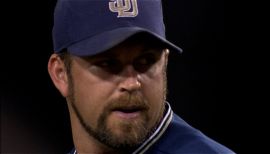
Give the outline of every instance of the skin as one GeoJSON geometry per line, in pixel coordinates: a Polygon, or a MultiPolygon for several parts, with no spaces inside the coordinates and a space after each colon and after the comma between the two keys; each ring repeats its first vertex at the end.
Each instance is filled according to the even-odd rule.
{"type": "Polygon", "coordinates": [[[78,153],[126,153],[131,151],[135,148],[147,138],[159,123],[163,115],[166,92],[166,68],[169,51],[160,47],[155,47],[152,43],[146,44],[137,40],[129,40],[103,53],[94,56],[84,57],[71,56],[71,70],[68,74],[64,62],[57,54],[53,54],[49,59],[48,70],[54,84],[64,97],[66,97],[70,115],[74,144],[78,153]]]}

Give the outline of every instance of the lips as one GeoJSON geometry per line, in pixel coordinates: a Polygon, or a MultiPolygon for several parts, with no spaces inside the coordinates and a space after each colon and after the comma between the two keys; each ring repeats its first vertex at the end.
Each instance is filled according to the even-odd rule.
{"type": "Polygon", "coordinates": [[[113,112],[117,112],[125,114],[129,114],[139,112],[138,110],[117,110],[113,112]]]}
{"type": "Polygon", "coordinates": [[[123,106],[121,107],[116,107],[113,109],[111,110],[114,111],[118,111],[126,113],[138,112],[147,109],[145,107],[141,106],[123,106]]]}
{"type": "Polygon", "coordinates": [[[123,107],[118,107],[113,109],[112,112],[112,113],[121,118],[128,119],[135,118],[139,116],[142,112],[146,110],[146,108],[142,106],[121,106],[123,107]]]}

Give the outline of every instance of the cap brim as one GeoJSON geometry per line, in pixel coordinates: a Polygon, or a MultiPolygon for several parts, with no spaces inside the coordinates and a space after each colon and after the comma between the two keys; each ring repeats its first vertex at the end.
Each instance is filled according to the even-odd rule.
{"type": "Polygon", "coordinates": [[[106,51],[112,48],[121,43],[127,39],[137,34],[143,33],[148,34],[153,37],[160,41],[169,49],[177,51],[181,53],[182,53],[182,49],[178,47],[164,38],[156,34],[141,28],[137,27],[123,27],[125,28],[120,28],[109,31],[104,32],[100,34],[90,37],[76,43],[75,43],[68,47],[68,53],[69,51],[72,55],[79,56],[88,56],[95,55],[102,52],[106,51]]]}

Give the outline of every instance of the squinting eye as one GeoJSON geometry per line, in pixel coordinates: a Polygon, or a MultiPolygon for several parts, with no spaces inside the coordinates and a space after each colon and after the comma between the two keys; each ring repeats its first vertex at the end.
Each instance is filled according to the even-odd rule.
{"type": "Polygon", "coordinates": [[[147,65],[149,62],[147,58],[143,57],[144,58],[140,58],[137,62],[139,64],[143,65],[147,65]]]}
{"type": "Polygon", "coordinates": [[[108,67],[112,66],[117,65],[118,62],[116,60],[112,59],[105,59],[107,60],[102,60],[96,63],[95,65],[99,66],[100,67],[108,67]]]}
{"type": "Polygon", "coordinates": [[[151,54],[147,55],[149,54],[145,55],[144,55],[138,58],[134,63],[134,65],[133,63],[135,69],[140,72],[144,72],[148,70],[153,64],[157,62],[157,58],[153,55],[151,54]]]}
{"type": "Polygon", "coordinates": [[[157,61],[155,57],[153,56],[155,55],[145,55],[143,56],[139,58],[138,58],[136,63],[140,64],[141,65],[151,65],[157,61]]]}
{"type": "Polygon", "coordinates": [[[108,72],[113,73],[117,73],[121,71],[122,67],[122,65],[120,61],[116,59],[106,59],[95,63],[95,65],[108,72]]]}

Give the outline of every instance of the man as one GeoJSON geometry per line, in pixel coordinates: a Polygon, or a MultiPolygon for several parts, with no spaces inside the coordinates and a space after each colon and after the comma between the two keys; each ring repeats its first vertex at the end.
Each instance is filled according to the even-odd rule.
{"type": "Polygon", "coordinates": [[[195,153],[233,153],[229,149],[210,139],[184,122],[181,118],[174,114],[169,104],[166,100],[166,72],[169,50],[182,52],[182,50],[166,40],[162,14],[161,0],[59,0],[56,7],[53,34],[55,53],[49,58],[48,70],[52,80],[56,87],[67,100],[71,122],[74,145],[74,150],[70,153],[112,154],[131,153],[166,154],[195,153]]]}

